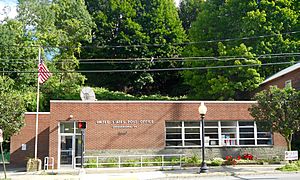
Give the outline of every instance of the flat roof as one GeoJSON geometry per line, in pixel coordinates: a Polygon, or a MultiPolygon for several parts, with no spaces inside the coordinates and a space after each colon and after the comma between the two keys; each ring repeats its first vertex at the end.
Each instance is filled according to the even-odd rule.
{"type": "MultiPolygon", "coordinates": [[[[36,112],[25,112],[25,114],[32,115],[34,115],[38,113],[36,112]]],[[[50,112],[38,112],[39,115],[46,114],[50,114],[50,112]]]]}
{"type": "Polygon", "coordinates": [[[262,84],[266,83],[275,79],[279,77],[289,73],[293,71],[298,69],[299,67],[300,69],[300,63],[297,63],[293,65],[280,71],[277,73],[271,76],[261,83],[262,84]]]}
{"type": "Polygon", "coordinates": [[[125,101],[118,100],[114,100],[108,101],[110,100],[91,101],[72,100],[50,100],[50,103],[161,103],[159,104],[168,103],[175,103],[182,104],[186,103],[189,104],[199,104],[202,102],[210,104],[222,104],[220,103],[229,104],[239,104],[252,103],[256,103],[256,101],[204,101],[206,100],[202,101],[159,101],[151,100],[147,101],[143,100],[144,101],[132,100],[123,100],[125,101]]]}

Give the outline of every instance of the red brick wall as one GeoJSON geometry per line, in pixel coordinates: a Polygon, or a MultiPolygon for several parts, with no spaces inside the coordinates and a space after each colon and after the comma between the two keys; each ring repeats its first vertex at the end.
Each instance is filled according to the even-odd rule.
{"type": "Polygon", "coordinates": [[[271,86],[277,85],[278,88],[284,88],[285,86],[285,82],[289,80],[293,81],[292,82],[292,87],[296,89],[300,90],[300,69],[298,69],[296,70],[291,72],[270,81],[266,83],[261,85],[260,89],[263,90],[263,89],[267,89],[271,86]]]}
{"type": "MultiPolygon", "coordinates": [[[[199,121],[200,117],[198,113],[198,109],[200,102],[173,102],[151,101],[137,102],[139,101],[103,101],[93,102],[71,101],[51,101],[50,115],[41,115],[39,128],[40,132],[44,132],[39,139],[40,146],[39,147],[39,158],[49,154],[50,157],[54,157],[56,164],[58,159],[58,125],[60,121],[87,121],[86,138],[86,150],[92,150],[119,149],[165,149],[165,121],[177,121],[186,120],[199,121]],[[123,120],[125,124],[112,124],[112,121],[123,120]],[[131,128],[124,129],[114,128],[114,126],[130,126],[131,128]],[[150,124],[144,123],[140,123],[140,120],[149,120],[150,124]],[[96,124],[100,122],[109,121],[111,124],[96,124]],[[131,124],[127,123],[131,120],[138,122],[131,124]],[[70,120],[70,115],[74,116],[70,120]]],[[[208,109],[205,120],[250,120],[254,119],[249,115],[248,108],[255,102],[205,102],[208,109]]],[[[22,164],[18,161],[22,161],[27,157],[34,157],[34,151],[35,115],[30,115],[26,114],[26,121],[27,125],[24,127],[19,135],[12,137],[11,144],[12,159],[11,163],[22,164]],[[27,151],[25,152],[20,150],[22,143],[27,143],[27,151]]],[[[281,136],[276,135],[274,140],[275,146],[285,146],[285,143],[281,136]]]]}
{"type": "MultiPolygon", "coordinates": [[[[199,116],[198,111],[199,103],[165,103],[149,103],[145,102],[137,103],[125,102],[117,103],[103,103],[99,102],[93,103],[76,102],[72,103],[58,102],[52,102],[51,107],[50,144],[53,144],[50,151],[51,156],[56,156],[57,150],[57,124],[58,124],[57,120],[66,121],[72,113],[73,117],[73,120],[83,120],[87,122],[86,137],[86,148],[90,150],[105,149],[133,149],[164,148],[165,127],[165,121],[174,120],[192,120],[199,121],[199,116]],[[136,127],[128,129],[121,129],[113,128],[117,124],[96,124],[97,121],[106,121],[122,120],[124,121],[133,120],[153,120],[153,124],[130,124],[126,123],[121,125],[136,127]]],[[[207,120],[251,120],[248,110],[249,106],[249,102],[244,104],[238,103],[234,104],[216,103],[206,103],[208,110],[206,117],[207,120]]]]}
{"type": "MultiPolygon", "coordinates": [[[[15,135],[11,137],[10,150],[11,157],[10,162],[11,165],[17,167],[24,167],[26,164],[28,158],[34,158],[35,146],[35,131],[36,113],[29,113],[25,114],[25,125],[18,134],[15,135]],[[25,151],[21,150],[21,148],[22,144],[26,144],[26,149],[25,151]]],[[[48,113],[43,113],[39,114],[39,124],[38,147],[38,156],[41,160],[42,159],[49,154],[49,126],[50,114],[48,113]]]]}
{"type": "MultiPolygon", "coordinates": [[[[58,141],[57,137],[58,133],[57,125],[59,121],[65,121],[69,120],[70,115],[74,115],[72,120],[81,121],[83,120],[87,122],[86,137],[86,150],[121,149],[163,149],[165,146],[165,121],[174,120],[190,120],[199,121],[200,118],[198,112],[199,102],[119,102],[109,101],[111,102],[87,102],[75,101],[71,102],[55,101],[51,101],[51,108],[50,141],[50,156],[57,158],[58,141]],[[153,120],[153,124],[130,124],[126,123],[121,125],[133,127],[129,129],[116,129],[112,127],[117,125],[115,124],[97,124],[96,121],[108,121],[111,123],[115,120],[121,120],[125,121],[132,120],[153,120]]],[[[246,102],[247,103],[205,102],[208,109],[206,116],[206,120],[249,120],[253,119],[249,114],[248,109],[252,103],[246,102]]]]}

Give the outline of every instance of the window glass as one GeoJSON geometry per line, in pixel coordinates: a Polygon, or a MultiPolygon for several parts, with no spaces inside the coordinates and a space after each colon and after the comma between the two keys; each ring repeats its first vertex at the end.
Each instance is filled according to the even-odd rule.
{"type": "Polygon", "coordinates": [[[254,138],[254,133],[240,133],[240,138],[254,138]]]}
{"type": "Polygon", "coordinates": [[[271,138],[271,133],[269,132],[258,132],[257,137],[260,138],[271,138]]]}
{"type": "Polygon", "coordinates": [[[215,122],[209,122],[205,121],[204,123],[206,128],[208,126],[213,126],[217,127],[218,126],[218,122],[217,121],[215,122]]]}
{"type": "Polygon", "coordinates": [[[188,146],[200,146],[201,142],[200,140],[187,140],[186,142],[185,140],[185,145],[188,146]]]}
{"type": "Polygon", "coordinates": [[[252,140],[242,140],[238,141],[240,142],[240,145],[255,145],[255,140],[254,139],[252,140]]]}
{"type": "Polygon", "coordinates": [[[60,133],[74,133],[74,122],[60,122],[60,133]]]}
{"type": "MultiPolygon", "coordinates": [[[[210,121],[205,123],[205,137],[207,138],[207,142],[209,142],[209,146],[243,146],[266,145],[272,145],[272,133],[261,130],[261,128],[255,126],[255,122],[251,121],[220,121],[220,123],[217,121],[210,121]]],[[[170,122],[166,122],[166,146],[177,146],[181,147],[186,146],[201,146],[201,131],[200,122],[196,121],[172,121],[170,122]]]]}
{"type": "Polygon", "coordinates": [[[200,134],[185,134],[185,139],[200,139],[200,134]]]}
{"type": "Polygon", "coordinates": [[[181,127],[182,126],[182,122],[178,121],[174,122],[166,122],[166,127],[181,127]]]}
{"type": "Polygon", "coordinates": [[[239,124],[240,128],[242,126],[254,126],[254,122],[248,121],[240,121],[239,124]]]}
{"type": "Polygon", "coordinates": [[[292,87],[292,81],[291,80],[287,80],[286,82],[285,80],[285,87],[288,88],[292,87]]]}
{"type": "Polygon", "coordinates": [[[254,133],[254,128],[240,128],[239,131],[242,132],[250,132],[254,133]]]}
{"type": "Polygon", "coordinates": [[[221,124],[222,128],[224,126],[235,126],[236,128],[236,122],[234,121],[222,121],[221,124]]]}
{"type": "Polygon", "coordinates": [[[212,133],[218,133],[218,128],[205,128],[205,134],[212,133]]]}
{"type": "Polygon", "coordinates": [[[200,128],[185,128],[185,133],[196,133],[200,134],[200,128]]]}
{"type": "Polygon", "coordinates": [[[168,141],[167,139],[166,144],[166,146],[182,146],[182,141],[168,141]]]}
{"type": "Polygon", "coordinates": [[[166,137],[168,139],[181,139],[181,137],[182,139],[181,134],[167,134],[166,137]]]}
{"type": "Polygon", "coordinates": [[[167,128],[166,131],[166,133],[181,133],[181,130],[183,129],[179,128],[167,128]]]}
{"type": "Polygon", "coordinates": [[[184,126],[187,127],[198,127],[196,126],[200,127],[200,122],[198,121],[186,121],[188,122],[184,122],[184,126]]]}
{"type": "Polygon", "coordinates": [[[272,145],[272,140],[270,139],[258,139],[257,144],[260,145],[272,145]]]}

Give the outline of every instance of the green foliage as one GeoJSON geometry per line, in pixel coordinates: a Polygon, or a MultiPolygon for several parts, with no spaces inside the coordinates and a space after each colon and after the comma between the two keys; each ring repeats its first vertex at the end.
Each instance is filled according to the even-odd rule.
{"type": "Polygon", "coordinates": [[[5,60],[0,65],[1,70],[9,72],[3,73],[13,79],[17,85],[13,87],[21,92],[25,100],[25,106],[28,111],[36,111],[37,65],[37,60],[39,46],[43,47],[41,49],[42,57],[51,72],[61,71],[64,73],[53,73],[53,76],[45,83],[40,87],[40,111],[45,111],[49,110],[49,105],[50,99],[79,99],[79,94],[75,94],[85,81],[85,77],[78,73],[73,72],[78,66],[78,61],[74,55],[80,53],[80,48],[82,42],[91,40],[91,29],[95,26],[83,0],[55,0],[51,1],[45,0],[19,0],[18,7],[18,15],[16,19],[12,20],[6,19],[0,26],[0,58],[5,60]],[[27,71],[32,73],[25,73],[21,71],[27,71]],[[71,73],[65,72],[70,70],[71,73]]]}
{"type": "Polygon", "coordinates": [[[286,67],[278,65],[271,68],[260,66],[262,63],[279,62],[291,62],[296,61],[295,57],[280,57],[268,56],[261,58],[260,55],[269,54],[297,52],[300,47],[299,39],[299,34],[286,34],[286,32],[299,31],[299,6],[297,0],[285,1],[269,1],[263,0],[259,2],[253,0],[249,1],[239,0],[233,1],[206,1],[203,6],[197,18],[192,24],[189,34],[190,41],[199,42],[186,47],[185,52],[185,56],[199,56],[199,61],[191,61],[184,63],[188,67],[199,67],[232,66],[241,65],[244,67],[218,68],[196,71],[187,71],[183,72],[185,82],[191,86],[193,91],[190,93],[196,98],[230,100],[234,99],[239,100],[250,99],[251,93],[262,82],[263,78],[271,75],[286,67]],[[276,36],[262,38],[242,39],[246,37],[269,35],[279,34],[276,36]],[[227,38],[236,39],[229,41],[220,41],[227,38]],[[219,57],[218,58],[201,58],[201,56],[208,57],[219,57]]]}
{"type": "Polygon", "coordinates": [[[277,169],[277,170],[284,171],[300,171],[300,160],[296,161],[295,161],[291,163],[285,165],[285,166],[278,168],[277,169]]]}
{"type": "Polygon", "coordinates": [[[38,53],[38,49],[33,47],[21,47],[24,46],[31,46],[35,44],[30,37],[23,28],[23,24],[16,20],[7,20],[0,24],[0,57],[1,61],[0,66],[1,71],[5,71],[1,73],[1,74],[9,77],[13,79],[17,85],[16,84],[15,89],[21,90],[28,85],[31,85],[36,82],[30,73],[19,73],[19,71],[33,71],[36,67],[36,58],[38,53]]]}
{"type": "Polygon", "coordinates": [[[110,163],[108,164],[102,164],[102,167],[118,167],[118,163],[116,162],[118,162],[116,158],[108,158],[107,163],[110,163]]]}
{"type": "Polygon", "coordinates": [[[172,97],[164,96],[157,94],[158,95],[153,95],[145,96],[147,95],[139,96],[134,96],[123,92],[115,91],[108,91],[110,90],[103,88],[99,88],[97,87],[92,89],[94,90],[97,100],[177,100],[181,99],[182,100],[187,98],[183,97],[172,97]]]}
{"type": "Polygon", "coordinates": [[[221,158],[215,158],[211,161],[210,165],[213,166],[221,166],[223,164],[224,160],[221,158]]]}
{"type": "Polygon", "coordinates": [[[202,3],[206,1],[204,0],[183,0],[180,2],[179,9],[179,16],[182,22],[183,29],[184,28],[187,32],[190,28],[193,21],[194,22],[196,19],[198,15],[201,10],[202,6],[202,3]]]}
{"type": "Polygon", "coordinates": [[[83,166],[86,168],[97,168],[97,163],[96,159],[88,159],[87,161],[87,165],[83,166]]]}
{"type": "MultiPolygon", "coordinates": [[[[10,152],[9,151],[5,151],[5,149],[3,153],[4,157],[4,161],[6,162],[10,162],[10,152]]],[[[2,162],[2,157],[0,159],[1,164],[2,162]]],[[[1,153],[0,155],[1,156],[1,153]]]]}
{"type": "Polygon", "coordinates": [[[140,167],[140,161],[133,159],[131,160],[126,160],[124,165],[123,163],[122,165],[124,167],[140,167]]]}
{"type": "Polygon", "coordinates": [[[184,162],[186,166],[196,166],[200,165],[201,161],[198,155],[194,154],[193,156],[189,157],[185,157],[183,158],[183,162],[184,162]]]}
{"type": "Polygon", "coordinates": [[[0,98],[1,96],[0,103],[0,126],[3,131],[3,133],[4,139],[8,140],[10,136],[11,136],[16,133],[23,127],[24,123],[24,116],[25,110],[24,101],[22,95],[17,91],[13,89],[14,82],[13,80],[9,78],[4,76],[0,76],[0,98]]]}
{"type": "Polygon", "coordinates": [[[253,105],[249,110],[251,115],[253,116],[259,127],[265,130],[271,130],[279,133],[284,137],[286,141],[288,146],[288,150],[291,150],[291,143],[293,134],[300,130],[300,110],[299,112],[300,106],[300,92],[294,89],[290,88],[280,89],[272,86],[269,90],[265,90],[256,94],[254,98],[258,103],[253,105]]]}
{"type": "MultiPolygon", "coordinates": [[[[93,19],[97,26],[94,30],[95,36],[92,43],[86,45],[100,46],[102,48],[85,48],[81,54],[81,58],[119,58],[118,62],[109,61],[99,64],[80,64],[80,69],[84,70],[87,69],[91,70],[116,69],[128,70],[143,69],[168,68],[174,67],[181,64],[170,61],[158,62],[156,58],[152,63],[151,58],[170,57],[178,56],[181,52],[182,48],[175,43],[181,43],[187,38],[182,27],[174,4],[172,0],[134,0],[130,1],[116,0],[99,0],[101,1],[86,0],[89,12],[93,15],[93,19]],[[145,44],[161,44],[157,46],[148,46],[145,44]],[[134,58],[145,58],[138,60],[134,61],[134,58]],[[133,61],[124,61],[129,58],[133,61]]],[[[178,90],[178,86],[182,80],[178,72],[164,72],[154,73],[145,71],[143,72],[107,73],[89,73],[85,74],[88,78],[87,83],[93,86],[100,86],[109,88],[111,90],[123,91],[133,94],[167,94],[175,95],[179,94],[178,90]]]]}

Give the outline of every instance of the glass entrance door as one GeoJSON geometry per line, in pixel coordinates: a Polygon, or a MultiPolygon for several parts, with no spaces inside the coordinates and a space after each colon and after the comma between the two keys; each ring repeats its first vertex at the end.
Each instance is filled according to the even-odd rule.
{"type": "MultiPolygon", "coordinates": [[[[81,154],[81,137],[80,130],[76,127],[76,123],[74,121],[72,122],[60,122],[60,144],[59,142],[60,148],[60,153],[59,151],[60,159],[60,165],[68,165],[73,166],[75,163],[74,161],[75,157],[80,156],[81,154]]],[[[80,158],[77,158],[76,162],[76,164],[80,164],[80,158]]]]}
{"type": "Polygon", "coordinates": [[[67,135],[62,135],[61,138],[61,156],[60,161],[62,165],[72,165],[73,153],[73,136],[67,135]]]}

